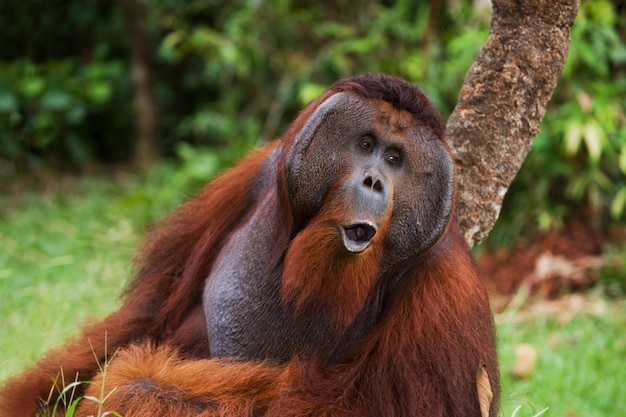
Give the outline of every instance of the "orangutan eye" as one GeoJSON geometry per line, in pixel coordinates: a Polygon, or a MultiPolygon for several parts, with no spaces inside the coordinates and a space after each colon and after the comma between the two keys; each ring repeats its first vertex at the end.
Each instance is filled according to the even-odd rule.
{"type": "Polygon", "coordinates": [[[394,150],[388,152],[385,158],[390,164],[396,165],[401,163],[402,161],[401,155],[398,151],[394,150]]]}
{"type": "Polygon", "coordinates": [[[359,139],[359,146],[363,149],[367,151],[371,151],[373,148],[375,143],[374,138],[368,135],[364,136],[359,139]]]}

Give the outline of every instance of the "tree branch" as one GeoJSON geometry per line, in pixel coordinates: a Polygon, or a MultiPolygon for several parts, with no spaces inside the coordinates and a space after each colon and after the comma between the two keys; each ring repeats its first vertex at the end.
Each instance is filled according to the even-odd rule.
{"type": "Polygon", "coordinates": [[[446,136],[452,147],[459,174],[459,186],[457,220],[467,242],[472,246],[483,241],[491,230],[499,214],[504,196],[532,146],[532,141],[537,134],[549,100],[565,64],[570,42],[570,31],[578,12],[579,0],[494,0],[490,37],[466,76],[457,105],[447,123],[446,136]]]}
{"type": "Polygon", "coordinates": [[[158,126],[159,122],[159,110],[152,84],[152,50],[147,22],[147,8],[142,0],[119,0],[119,2],[126,26],[130,56],[131,74],[134,93],[134,103],[135,119],[137,135],[134,154],[135,164],[142,171],[146,170],[157,158],[159,154],[158,126]]]}

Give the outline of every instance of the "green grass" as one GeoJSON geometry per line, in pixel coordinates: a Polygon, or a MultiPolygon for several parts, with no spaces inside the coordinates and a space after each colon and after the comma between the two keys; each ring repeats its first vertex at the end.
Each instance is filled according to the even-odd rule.
{"type": "Polygon", "coordinates": [[[580,301],[581,305],[570,306],[565,303],[553,303],[561,310],[556,314],[552,311],[546,312],[541,308],[530,308],[535,314],[499,315],[497,321],[503,395],[501,416],[511,416],[516,407],[522,406],[517,416],[530,416],[546,407],[550,407],[543,416],[575,417],[592,416],[623,416],[626,408],[626,308],[623,301],[608,302],[598,295],[590,294],[585,301],[575,297],[572,301],[580,301]],[[538,357],[534,372],[526,379],[516,379],[511,376],[511,369],[515,360],[515,347],[520,344],[530,344],[536,348],[538,357]],[[559,316],[568,308],[573,310],[570,316],[559,316]]]}
{"type": "Polygon", "coordinates": [[[38,357],[50,347],[59,343],[78,330],[76,326],[89,318],[102,316],[119,306],[119,297],[130,274],[130,264],[138,239],[138,229],[132,218],[118,208],[114,202],[120,187],[93,182],[76,194],[75,190],[69,195],[61,193],[48,196],[29,194],[16,200],[3,198],[0,202],[5,209],[0,214],[0,292],[3,296],[0,305],[0,380],[18,370],[38,357]]]}
{"type": "MultiPolygon", "coordinates": [[[[0,380],[7,378],[77,331],[77,326],[90,318],[100,317],[116,309],[125,284],[131,275],[131,261],[148,221],[171,208],[181,197],[180,193],[157,186],[114,180],[91,179],[72,182],[58,193],[30,193],[17,197],[0,196],[0,343],[0,380]]],[[[497,317],[503,388],[501,416],[533,416],[548,406],[543,416],[575,417],[592,416],[621,416],[626,408],[626,312],[624,301],[607,301],[597,294],[590,294],[578,307],[565,304],[553,311],[546,312],[538,304],[519,312],[508,312],[497,317]],[[515,360],[515,347],[520,344],[532,344],[540,354],[535,369],[527,379],[521,380],[510,377],[510,370],[515,360]],[[553,312],[573,312],[566,317],[553,312]]]]}

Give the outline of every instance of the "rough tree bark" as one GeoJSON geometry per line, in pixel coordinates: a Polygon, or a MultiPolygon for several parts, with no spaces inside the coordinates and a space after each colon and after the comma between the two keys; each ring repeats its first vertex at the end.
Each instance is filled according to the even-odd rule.
{"type": "Polygon", "coordinates": [[[142,0],[119,0],[119,4],[124,18],[128,40],[132,81],[134,93],[134,106],[137,137],[134,152],[134,162],[136,167],[141,170],[147,169],[159,156],[158,135],[158,126],[159,114],[157,102],[154,94],[152,82],[152,50],[146,19],[146,7],[142,0]]]}
{"type": "Polygon", "coordinates": [[[456,108],[448,120],[446,131],[459,171],[459,187],[457,221],[467,241],[471,246],[482,242],[492,228],[499,214],[505,193],[531,148],[533,139],[537,134],[549,100],[565,64],[570,42],[570,31],[578,12],[579,0],[494,0],[490,37],[466,76],[456,108]]]}

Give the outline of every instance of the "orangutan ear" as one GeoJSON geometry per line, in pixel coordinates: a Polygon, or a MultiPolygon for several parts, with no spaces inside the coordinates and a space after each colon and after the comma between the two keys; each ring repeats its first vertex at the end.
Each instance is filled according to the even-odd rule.
{"type": "Polygon", "coordinates": [[[297,198],[301,180],[300,174],[303,166],[303,159],[316,133],[320,127],[330,116],[346,109],[358,99],[352,95],[344,92],[338,92],[329,97],[316,108],[295,136],[290,149],[285,160],[285,173],[289,196],[292,201],[297,198]]]}

